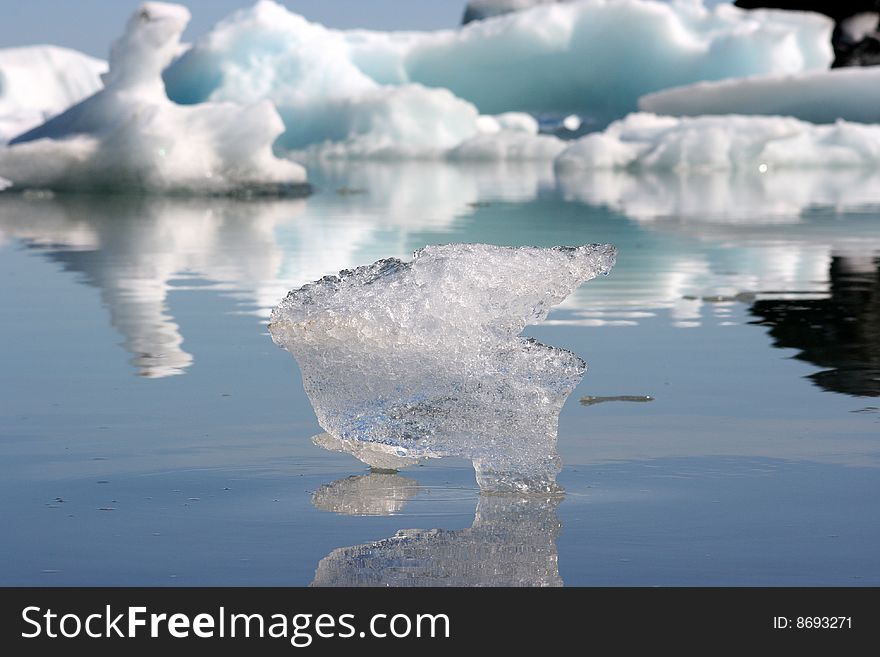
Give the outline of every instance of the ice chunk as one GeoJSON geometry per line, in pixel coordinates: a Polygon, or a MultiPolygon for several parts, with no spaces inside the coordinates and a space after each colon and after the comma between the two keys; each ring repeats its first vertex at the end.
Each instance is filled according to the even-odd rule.
{"type": "Polygon", "coordinates": [[[556,541],[562,526],[555,510],[562,496],[481,495],[472,527],[458,530],[428,529],[399,530],[393,537],[371,543],[337,549],[320,561],[311,586],[561,586],[563,582],[559,574],[556,541]]]}
{"type": "Polygon", "coordinates": [[[816,123],[831,123],[839,119],[865,123],[880,123],[880,67],[846,68],[810,72],[797,75],[763,76],[701,83],[661,91],[641,97],[639,106],[642,111],[679,116],[739,114],[789,116],[816,123]]]}
{"type": "Polygon", "coordinates": [[[102,85],[101,76],[107,69],[107,63],[74,50],[53,46],[32,46],[0,49],[0,146],[17,135],[36,126],[99,90],[102,85]]]}
{"type": "Polygon", "coordinates": [[[632,115],[614,123],[603,132],[590,134],[574,142],[556,159],[556,168],[563,171],[618,168],[622,169],[692,171],[741,170],[765,173],[774,169],[799,168],[876,167],[880,162],[880,126],[839,121],[832,125],[818,125],[786,117],[740,116],[714,116],[678,118],[642,113],[632,115]]]}
{"type": "Polygon", "coordinates": [[[558,415],[565,400],[583,376],[585,365],[575,354],[517,336],[527,324],[539,322],[580,284],[610,270],[617,255],[612,245],[545,248],[457,244],[422,248],[409,263],[392,258],[327,277],[292,292],[273,310],[269,327],[274,341],[297,357],[306,390],[322,428],[343,444],[376,443],[389,453],[410,459],[456,455],[472,459],[481,488],[497,490],[552,490],[559,465],[555,447],[558,415]]]}
{"type": "Polygon", "coordinates": [[[125,188],[148,190],[221,193],[241,192],[276,193],[298,189],[306,180],[302,166],[273,156],[272,143],[283,130],[283,123],[268,100],[245,106],[228,103],[208,103],[193,107],[176,106],[165,95],[161,72],[179,50],[179,38],[188,21],[190,13],[182,6],[148,1],[130,19],[125,33],[112,47],[105,88],[51,120],[14,139],[8,148],[0,149],[0,174],[10,179],[18,189],[33,187],[66,190],[125,188]]]}
{"type": "Polygon", "coordinates": [[[287,128],[278,145],[295,151],[330,143],[361,142],[356,150],[363,156],[368,150],[399,156],[394,149],[411,141],[424,150],[446,150],[475,134],[477,115],[511,112],[578,114],[602,125],[637,108],[637,98],[651,91],[697,81],[747,75],[789,73],[826,68],[831,60],[831,20],[818,15],[772,11],[750,13],[727,5],[708,9],[698,2],[670,4],[653,0],[597,0],[545,5],[452,30],[402,33],[333,30],[311,22],[268,0],[263,0],[220,23],[164,72],[168,93],[177,102],[230,101],[247,103],[270,98],[276,105],[287,128]]]}

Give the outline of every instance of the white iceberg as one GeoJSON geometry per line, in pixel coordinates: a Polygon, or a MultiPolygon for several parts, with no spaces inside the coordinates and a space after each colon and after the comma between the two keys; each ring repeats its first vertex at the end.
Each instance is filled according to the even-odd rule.
{"type": "Polygon", "coordinates": [[[880,166],[880,126],[840,121],[830,125],[818,125],[788,117],[732,116],[668,117],[638,112],[610,125],[604,132],[590,134],[574,142],[555,160],[556,168],[562,171],[604,169],[691,171],[724,171],[741,170],[765,173],[774,169],[872,167],[880,166]]]}
{"type": "Polygon", "coordinates": [[[842,68],[791,75],[763,76],[700,83],[656,92],[639,99],[639,108],[647,112],[678,116],[737,114],[790,116],[815,123],[832,123],[839,119],[864,123],[880,123],[880,67],[842,68]]]}
{"type": "Polygon", "coordinates": [[[230,101],[248,103],[268,99],[275,103],[287,129],[277,146],[296,151],[331,144],[362,157],[373,152],[385,157],[410,149],[421,153],[448,150],[481,133],[478,115],[520,112],[587,115],[602,124],[636,109],[638,98],[650,91],[696,81],[757,74],[792,73],[825,68],[831,63],[831,20],[817,15],[772,11],[747,12],[728,5],[709,9],[697,2],[669,4],[652,0],[596,0],[544,5],[451,30],[391,33],[361,30],[337,31],[309,21],[268,0],[262,1],[225,19],[172,64],[164,74],[169,97],[178,102],[230,101]]]}
{"type": "Polygon", "coordinates": [[[454,455],[472,459],[481,488],[495,490],[554,490],[559,465],[556,450],[557,419],[564,401],[584,375],[584,361],[569,352],[517,336],[526,325],[542,321],[550,310],[584,282],[610,270],[617,254],[611,245],[543,248],[455,244],[417,250],[411,263],[391,258],[323,279],[293,291],[273,310],[269,328],[274,341],[294,355],[299,363],[305,389],[323,429],[345,449],[344,443],[377,443],[396,456],[413,459],[454,455]]]}
{"type": "Polygon", "coordinates": [[[107,63],[71,49],[53,46],[31,46],[0,49],[0,145],[43,122],[96,92],[102,87],[101,75],[107,70],[107,63]]]}
{"type": "Polygon", "coordinates": [[[179,39],[191,15],[183,6],[154,2],[143,4],[130,20],[124,35],[113,45],[103,90],[12,141],[9,147],[0,149],[0,176],[6,177],[18,188],[46,188],[60,190],[133,189],[149,191],[192,192],[221,194],[242,192],[283,193],[300,189],[305,181],[305,170],[298,164],[275,157],[271,145],[283,129],[283,123],[268,100],[245,106],[229,103],[207,103],[190,108],[173,104],[166,96],[161,73],[179,50],[179,39]]]}

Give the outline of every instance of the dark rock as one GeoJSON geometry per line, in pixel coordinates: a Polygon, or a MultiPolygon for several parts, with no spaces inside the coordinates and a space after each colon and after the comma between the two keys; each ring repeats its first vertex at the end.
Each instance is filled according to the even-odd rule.
{"type": "Polygon", "coordinates": [[[851,66],[867,66],[880,65],[880,0],[846,0],[833,3],[817,0],[780,0],[765,2],[758,0],[736,0],[735,5],[745,9],[765,8],[815,12],[831,17],[835,22],[835,27],[832,37],[832,44],[835,54],[832,68],[851,66]]]}
{"type": "Polygon", "coordinates": [[[466,6],[462,22],[463,25],[477,20],[481,20],[508,13],[525,9],[542,4],[547,4],[555,2],[564,2],[570,0],[470,0],[466,6]]]}

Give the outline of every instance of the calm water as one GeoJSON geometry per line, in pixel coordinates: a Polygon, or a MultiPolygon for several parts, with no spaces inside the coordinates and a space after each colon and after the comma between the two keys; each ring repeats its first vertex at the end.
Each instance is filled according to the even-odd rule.
{"type": "Polygon", "coordinates": [[[789,176],[659,178],[608,174],[556,178],[546,167],[373,166],[314,172],[318,192],[306,200],[268,201],[0,197],[0,507],[0,585],[564,584],[569,585],[879,585],[880,568],[880,184],[870,176],[849,172],[789,176]],[[370,473],[359,461],[315,447],[310,438],[321,431],[302,387],[295,359],[274,346],[265,329],[269,310],[288,289],[340,269],[446,242],[547,245],[613,241],[621,252],[612,275],[590,282],[527,334],[582,355],[590,370],[563,410],[558,434],[565,497],[480,495],[469,462],[442,459],[395,474],[370,473]],[[653,401],[595,400],[614,396],[653,397],[653,401]]]}

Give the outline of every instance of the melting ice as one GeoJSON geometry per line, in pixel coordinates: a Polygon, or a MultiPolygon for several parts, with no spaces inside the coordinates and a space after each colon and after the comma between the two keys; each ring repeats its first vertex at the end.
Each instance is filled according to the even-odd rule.
{"type": "Polygon", "coordinates": [[[542,321],[552,307],[586,281],[611,270],[617,253],[612,245],[543,248],[456,244],[421,248],[410,262],[388,259],[327,277],[292,292],[272,311],[270,330],[274,341],[294,355],[300,366],[304,387],[322,427],[340,448],[372,465],[396,467],[421,458],[455,455],[472,459],[481,489],[554,491],[559,464],[556,449],[557,418],[565,400],[584,375],[585,363],[572,353],[517,336],[526,325],[542,321]]]}

